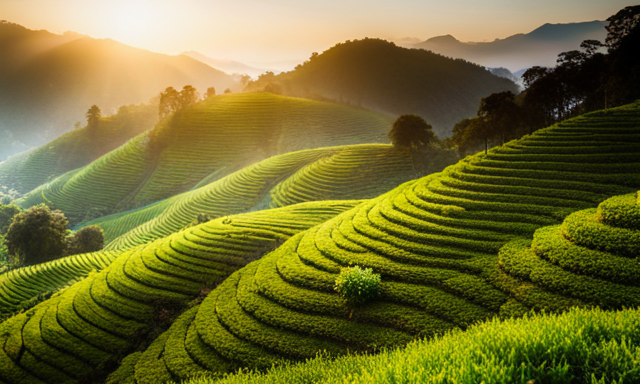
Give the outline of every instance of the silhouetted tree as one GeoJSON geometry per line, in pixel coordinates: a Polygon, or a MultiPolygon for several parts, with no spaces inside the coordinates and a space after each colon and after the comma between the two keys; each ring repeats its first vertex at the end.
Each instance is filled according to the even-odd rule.
{"type": "Polygon", "coordinates": [[[228,89],[225,89],[224,94],[231,94],[232,92],[233,91],[229,88],[226,88],[228,89]]]}
{"type": "Polygon", "coordinates": [[[67,247],[66,241],[68,221],[64,214],[58,210],[52,211],[46,205],[40,204],[15,215],[5,237],[5,241],[11,262],[16,265],[32,265],[57,259],[64,255],[67,247]]]}
{"type": "Polygon", "coordinates": [[[171,114],[177,110],[179,106],[179,92],[172,87],[167,87],[164,92],[160,93],[159,108],[159,114],[160,120],[167,116],[171,114]]]}
{"type": "Polygon", "coordinates": [[[425,146],[437,141],[437,136],[433,133],[432,126],[427,123],[422,117],[412,114],[399,116],[394,123],[388,135],[394,146],[414,149],[425,146]]]}
{"type": "Polygon", "coordinates": [[[93,127],[97,126],[98,123],[101,116],[101,112],[98,106],[96,105],[92,105],[88,110],[85,115],[89,127],[93,127]]]}
{"type": "Polygon", "coordinates": [[[515,95],[509,91],[495,93],[481,99],[480,107],[476,115],[486,123],[486,130],[485,134],[488,136],[499,136],[503,144],[507,138],[511,138],[518,127],[520,114],[519,108],[515,102],[515,95]]]}
{"type": "Polygon", "coordinates": [[[199,96],[196,89],[190,85],[185,85],[179,95],[178,99],[179,101],[179,109],[183,109],[193,105],[198,101],[199,96]]]}
{"type": "Polygon", "coordinates": [[[207,99],[216,95],[216,91],[214,87],[209,87],[206,92],[204,96],[205,99],[207,99]]]}
{"type": "Polygon", "coordinates": [[[605,43],[609,49],[609,52],[615,51],[620,45],[625,37],[630,34],[633,30],[637,28],[640,23],[640,5],[626,7],[614,15],[608,18],[609,24],[605,27],[608,33],[605,43]]]}
{"type": "Polygon", "coordinates": [[[104,246],[104,233],[101,227],[95,225],[91,225],[80,229],[68,238],[68,243],[67,254],[72,255],[100,251],[104,246]]]}

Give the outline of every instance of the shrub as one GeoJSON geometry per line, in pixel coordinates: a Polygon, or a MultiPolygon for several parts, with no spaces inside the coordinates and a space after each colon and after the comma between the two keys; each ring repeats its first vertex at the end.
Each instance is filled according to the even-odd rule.
{"type": "Polygon", "coordinates": [[[12,204],[6,205],[0,204],[0,235],[6,234],[9,227],[14,216],[22,210],[17,206],[12,204]]]}
{"type": "Polygon", "coordinates": [[[11,263],[17,265],[31,265],[53,260],[62,257],[66,249],[67,245],[66,241],[68,221],[62,212],[57,210],[51,211],[45,204],[40,204],[15,215],[6,235],[5,239],[11,263]]]}
{"type": "Polygon", "coordinates": [[[101,250],[104,246],[104,233],[101,227],[94,225],[84,227],[75,232],[68,240],[68,255],[72,255],[93,252],[101,250]]]}
{"type": "Polygon", "coordinates": [[[379,274],[375,274],[371,268],[363,269],[356,265],[355,267],[343,268],[335,281],[335,285],[334,289],[351,304],[363,304],[374,299],[379,296],[381,289],[381,278],[379,274]]]}

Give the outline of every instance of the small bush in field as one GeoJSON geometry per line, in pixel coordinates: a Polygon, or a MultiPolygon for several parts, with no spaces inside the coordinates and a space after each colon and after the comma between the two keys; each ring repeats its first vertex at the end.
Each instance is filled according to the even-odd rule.
{"type": "Polygon", "coordinates": [[[351,304],[363,304],[372,300],[379,296],[381,289],[381,278],[379,274],[374,274],[371,268],[363,269],[356,265],[355,267],[343,268],[335,281],[335,285],[334,289],[351,304]]]}

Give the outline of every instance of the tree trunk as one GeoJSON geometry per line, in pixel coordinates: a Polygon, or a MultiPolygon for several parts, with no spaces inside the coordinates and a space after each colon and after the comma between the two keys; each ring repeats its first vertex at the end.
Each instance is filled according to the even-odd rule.
{"type": "Polygon", "coordinates": [[[488,137],[485,136],[485,155],[487,155],[488,151],[488,137]]]}

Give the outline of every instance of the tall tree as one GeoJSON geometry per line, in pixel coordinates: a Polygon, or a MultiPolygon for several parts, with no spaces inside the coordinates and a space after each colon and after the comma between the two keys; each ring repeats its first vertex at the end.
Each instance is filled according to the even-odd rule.
{"type": "Polygon", "coordinates": [[[216,95],[216,91],[214,87],[209,87],[206,92],[204,96],[204,99],[207,99],[216,95]]]}
{"type": "Polygon", "coordinates": [[[89,127],[96,127],[98,123],[101,116],[101,112],[99,107],[96,105],[92,105],[88,110],[85,115],[89,127]]]}
{"type": "Polygon", "coordinates": [[[476,115],[486,123],[486,131],[487,139],[491,136],[500,137],[503,144],[507,138],[511,137],[518,127],[519,122],[519,108],[515,102],[515,95],[509,91],[496,93],[481,99],[480,107],[476,115]]]}
{"type": "Polygon", "coordinates": [[[199,97],[197,91],[194,87],[190,85],[185,85],[179,95],[178,99],[179,101],[179,109],[183,109],[188,107],[197,103],[199,97]]]}
{"type": "Polygon", "coordinates": [[[159,114],[160,120],[168,116],[177,110],[179,106],[179,92],[172,87],[167,87],[164,92],[160,93],[159,108],[159,114]]]}

